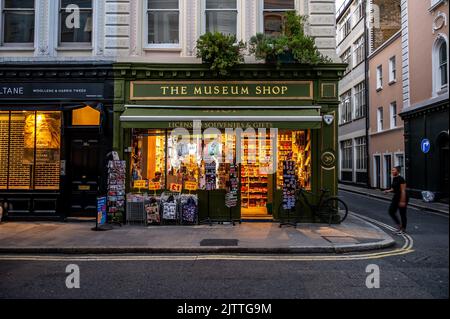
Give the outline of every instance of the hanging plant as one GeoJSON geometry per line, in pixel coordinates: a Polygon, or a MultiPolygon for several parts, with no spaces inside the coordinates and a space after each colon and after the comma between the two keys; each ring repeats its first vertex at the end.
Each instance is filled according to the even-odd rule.
{"type": "Polygon", "coordinates": [[[328,63],[333,62],[329,58],[322,55],[317,48],[315,44],[314,38],[306,35],[304,31],[304,26],[306,22],[306,17],[298,15],[295,12],[291,11],[286,13],[283,24],[282,35],[276,37],[259,33],[255,36],[251,38],[249,45],[250,47],[249,51],[259,60],[264,60],[268,63],[275,63],[279,65],[285,63],[294,63],[311,64],[328,63]]]}
{"type": "Polygon", "coordinates": [[[244,62],[244,56],[243,51],[246,47],[245,43],[241,41],[237,42],[236,36],[232,35],[228,35],[218,32],[213,33],[209,32],[201,36],[197,42],[197,57],[202,59],[202,62],[210,65],[211,70],[217,71],[222,75],[228,75],[231,68],[236,65],[244,62]]]}

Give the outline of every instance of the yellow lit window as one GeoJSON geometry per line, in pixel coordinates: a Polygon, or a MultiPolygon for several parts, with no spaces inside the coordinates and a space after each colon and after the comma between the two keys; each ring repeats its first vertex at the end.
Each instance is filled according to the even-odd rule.
{"type": "Polygon", "coordinates": [[[96,110],[89,106],[79,109],[73,110],[72,113],[72,125],[75,126],[99,126],[100,124],[100,112],[96,110]]]}

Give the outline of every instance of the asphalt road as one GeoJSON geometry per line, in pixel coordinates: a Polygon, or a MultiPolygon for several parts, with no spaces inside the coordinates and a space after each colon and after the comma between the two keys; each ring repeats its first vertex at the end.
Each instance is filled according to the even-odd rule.
{"type": "MultiPolygon", "coordinates": [[[[448,217],[409,208],[409,233],[414,242],[412,252],[402,255],[378,257],[374,255],[365,259],[344,260],[346,256],[333,256],[334,260],[321,260],[313,256],[298,260],[276,260],[277,256],[260,260],[254,255],[251,260],[237,259],[230,260],[226,255],[218,259],[203,259],[192,256],[163,256],[151,259],[134,256],[121,256],[103,259],[92,256],[79,258],[64,257],[53,260],[0,260],[0,298],[109,298],[166,299],[227,298],[238,299],[321,298],[448,298],[449,270],[449,230],[448,217]],[[80,269],[80,289],[70,289],[66,288],[66,266],[75,263],[80,269]],[[379,288],[366,288],[367,275],[366,270],[369,265],[376,265],[380,273],[379,288]]],[[[341,192],[341,196],[348,202],[351,211],[393,225],[387,213],[388,203],[383,201],[359,195],[341,192]]],[[[398,237],[397,248],[403,246],[403,237],[398,237]]]]}

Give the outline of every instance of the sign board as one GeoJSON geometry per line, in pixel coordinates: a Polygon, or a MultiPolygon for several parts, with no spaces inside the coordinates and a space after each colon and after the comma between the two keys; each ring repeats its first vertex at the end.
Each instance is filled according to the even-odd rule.
{"type": "Polygon", "coordinates": [[[146,188],[146,181],[144,180],[137,180],[133,182],[134,189],[135,188],[139,189],[143,188],[146,188]]]}
{"type": "Polygon", "coordinates": [[[97,198],[97,227],[100,226],[105,225],[107,222],[107,198],[105,197],[101,197],[97,198]]]}
{"type": "Polygon", "coordinates": [[[104,98],[105,83],[41,83],[37,82],[35,83],[0,83],[0,98],[7,99],[15,99],[19,98],[26,99],[36,99],[40,98],[45,99],[94,99],[104,98]]]}
{"type": "Polygon", "coordinates": [[[269,99],[284,100],[313,100],[313,81],[229,81],[225,82],[213,81],[190,81],[176,82],[132,81],[130,88],[130,99],[133,100],[223,100],[265,100],[269,99]]]}
{"type": "Polygon", "coordinates": [[[153,182],[149,181],[149,185],[148,189],[154,191],[159,190],[161,189],[161,185],[160,182],[153,182]]]}
{"type": "Polygon", "coordinates": [[[170,191],[175,192],[181,193],[182,189],[182,184],[171,183],[169,189],[170,191]]]}
{"type": "Polygon", "coordinates": [[[424,154],[428,154],[430,152],[431,146],[431,142],[427,139],[423,139],[421,143],[421,149],[424,154]]]}
{"type": "Polygon", "coordinates": [[[192,191],[196,191],[198,188],[198,183],[196,182],[192,182],[186,181],[185,183],[185,187],[183,187],[187,190],[192,191]]]}
{"type": "Polygon", "coordinates": [[[90,189],[91,189],[89,185],[79,185],[78,188],[79,191],[90,191],[90,189]]]}

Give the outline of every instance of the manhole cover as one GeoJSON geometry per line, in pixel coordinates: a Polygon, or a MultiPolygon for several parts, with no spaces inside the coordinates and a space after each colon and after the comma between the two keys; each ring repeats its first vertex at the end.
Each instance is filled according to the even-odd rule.
{"type": "Polygon", "coordinates": [[[200,242],[200,246],[238,246],[238,240],[236,239],[204,239],[200,242]]]}
{"type": "Polygon", "coordinates": [[[324,239],[331,243],[352,243],[356,244],[360,242],[356,239],[352,237],[346,236],[322,236],[324,239]]]}

